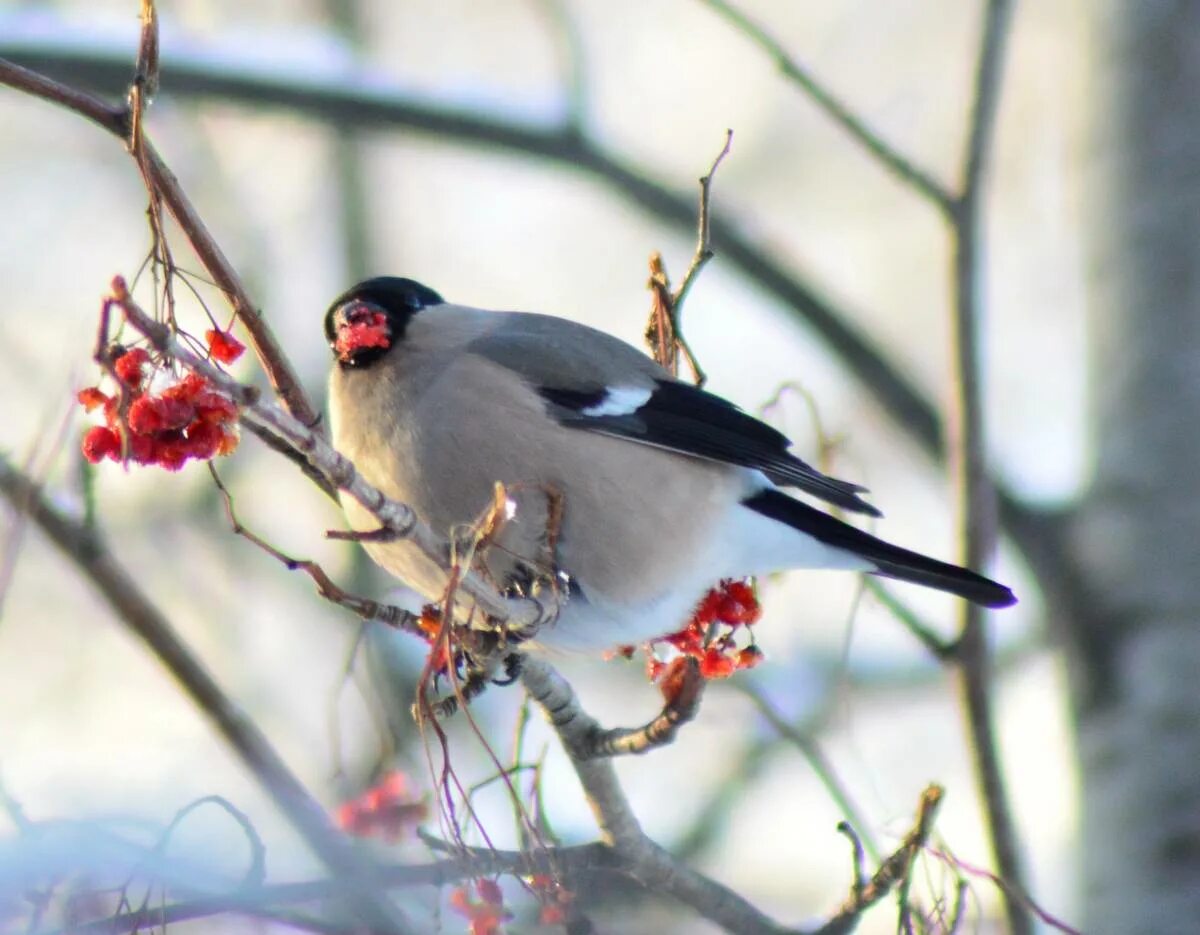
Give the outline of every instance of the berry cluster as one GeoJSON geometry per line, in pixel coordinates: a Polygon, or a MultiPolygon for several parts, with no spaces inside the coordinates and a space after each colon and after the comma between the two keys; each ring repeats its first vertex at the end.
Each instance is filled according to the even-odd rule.
{"type": "Polygon", "coordinates": [[[475,888],[478,895],[478,900],[472,897],[467,887],[458,887],[451,891],[449,897],[449,904],[454,911],[468,919],[470,935],[498,935],[504,922],[512,918],[512,913],[505,909],[502,890],[495,880],[484,878],[475,880],[475,888]]]}
{"type": "MultiPolygon", "coordinates": [[[[158,465],[170,471],[179,471],[188,460],[206,460],[231,453],[238,445],[237,406],[206,378],[193,373],[158,393],[148,391],[155,367],[148,350],[134,347],[117,357],[112,367],[124,391],[125,408],[122,413],[122,392],[109,396],[94,386],[81,390],[76,398],[88,413],[101,407],[107,424],[89,429],[83,437],[82,452],[93,465],[107,458],[119,462],[128,459],[142,465],[158,465]]],[[[230,364],[245,348],[228,333],[211,330],[206,335],[213,358],[230,364]]]]}
{"type": "Polygon", "coordinates": [[[398,770],[385,775],[380,781],[356,798],[341,805],[335,815],[336,825],[347,833],[359,837],[377,837],[390,844],[396,843],[414,826],[427,819],[428,811],[426,803],[412,794],[406,776],[398,770]]]}
{"type": "Polygon", "coordinates": [[[575,898],[575,894],[561,885],[556,878],[548,874],[536,874],[528,879],[529,888],[540,902],[539,923],[543,925],[564,925],[568,919],[570,905],[575,898]]]}
{"type": "Polygon", "coordinates": [[[763,654],[753,641],[749,628],[760,619],[762,610],[753,588],[747,582],[726,579],[710,590],[697,606],[688,625],[678,632],[654,641],[647,647],[647,674],[651,681],[660,682],[669,669],[679,670],[680,666],[673,664],[690,657],[698,660],[700,675],[707,679],[727,678],[737,670],[751,668],[763,660],[763,654]],[[659,657],[657,650],[662,645],[675,653],[675,662],[668,662],[659,657]],[[748,643],[738,639],[743,627],[749,636],[748,643]]]}

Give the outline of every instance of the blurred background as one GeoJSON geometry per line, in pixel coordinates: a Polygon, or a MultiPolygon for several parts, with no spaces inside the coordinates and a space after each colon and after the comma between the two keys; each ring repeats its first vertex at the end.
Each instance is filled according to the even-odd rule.
{"type": "MultiPolygon", "coordinates": [[[[552,132],[570,118],[621,165],[688,199],[732,128],[732,149],[713,182],[713,205],[755,246],[825,298],[939,407],[950,395],[951,240],[941,214],[851,141],[733,25],[698,0],[369,2],[181,0],[162,6],[162,88],[150,113],[150,134],[266,314],[314,398],[322,400],[329,359],[319,325],[329,299],[363,274],[410,275],[462,304],[549,312],[595,325],[639,345],[649,306],[647,256],[659,249],[677,281],[692,255],[694,234],[582,167],[432,128],[346,128],[298,111],[198,91],[192,74],[247,76],[294,88],[342,86],[367,96],[552,132]]],[[[364,788],[381,762],[403,768],[421,789],[431,785],[425,752],[405,713],[424,647],[399,636],[363,631],[352,616],[316,598],[310,583],[233,535],[207,470],[194,464],[177,473],[82,464],[77,441],[87,421],[73,395],[98,377],[91,359],[99,301],[114,274],[135,276],[149,248],[143,185],[119,142],[75,116],[6,88],[0,91],[0,399],[0,449],[43,478],[65,509],[79,509],[82,473],[93,470],[99,521],[121,559],[319,798],[331,807],[364,788]]],[[[830,915],[850,891],[850,849],[834,829],[843,812],[800,749],[779,737],[735,683],[745,681],[818,746],[883,852],[898,844],[928,781],[947,787],[935,841],[975,868],[990,860],[952,677],[851,575],[799,573],[765,583],[758,638],[768,663],[710,691],[700,716],[670,748],[616,766],[646,831],[777,918],[797,924],[830,915]]],[[[190,800],[218,793],[247,813],[265,840],[269,881],[312,877],[320,868],[203,718],[47,543],[6,515],[0,643],[0,781],[10,808],[51,831],[24,841],[0,813],[0,889],[13,899],[37,878],[110,885],[131,873],[129,848],[147,845],[190,800]]],[[[1031,509],[1053,510],[1080,497],[1088,467],[1080,168],[1090,157],[1083,102],[1087,57],[1078,2],[1021,4],[1013,17],[987,196],[981,284],[988,449],[998,477],[1031,509]]],[[[770,418],[809,457],[831,440],[829,470],[870,487],[887,539],[939,556],[953,555],[953,502],[946,476],[789,307],[727,259],[717,252],[688,299],[683,326],[717,393],[770,418]]],[[[740,0],[743,8],[888,142],[951,187],[958,184],[984,4],[944,0],[794,4],[740,0]]],[[[1077,764],[1064,657],[1050,637],[1036,571],[1005,545],[992,569],[1023,601],[992,619],[999,743],[1034,897],[1055,916],[1077,922],[1081,911],[1077,764]]],[[[323,532],[342,523],[333,505],[293,468],[249,436],[220,467],[244,524],[288,553],[318,560],[337,580],[376,597],[396,586],[323,532]]],[[[0,3],[0,54],[99,89],[128,78],[138,36],[137,4],[127,0],[0,3]]],[[[566,656],[555,661],[593,713],[609,724],[642,723],[660,704],[637,663],[566,656]]],[[[249,857],[239,826],[214,809],[183,822],[169,846],[195,880],[236,881],[249,857]]],[[[588,841],[596,830],[567,764],[536,717],[524,749],[545,759],[546,813],[564,841],[588,841]]],[[[601,931],[712,931],[682,909],[647,900],[594,913],[601,931]]],[[[490,741],[507,756],[521,692],[494,687],[472,709],[490,741]]],[[[448,724],[455,766],[467,784],[495,771],[461,716],[448,724]]],[[[999,892],[983,875],[968,873],[970,931],[1001,931],[999,892]]],[[[955,633],[953,601],[898,585],[895,592],[944,637],[955,633]]],[[[913,893],[927,906],[954,893],[954,876],[938,858],[925,857],[913,893]]],[[[509,808],[496,783],[477,802],[497,845],[513,846],[509,808]]],[[[178,926],[183,931],[269,930],[269,924],[223,917],[178,926]]],[[[434,915],[439,895],[428,888],[402,896],[450,932],[464,922],[434,915]]],[[[861,932],[894,931],[894,905],[868,913],[861,932]]],[[[384,852],[389,859],[424,860],[424,847],[410,841],[384,852]]],[[[179,296],[198,333],[206,326],[190,295],[179,296]]],[[[179,265],[198,270],[182,237],[174,239],[179,265]]],[[[200,289],[220,318],[228,314],[212,290],[200,289]]],[[[234,373],[261,380],[248,356],[234,373]]]]}

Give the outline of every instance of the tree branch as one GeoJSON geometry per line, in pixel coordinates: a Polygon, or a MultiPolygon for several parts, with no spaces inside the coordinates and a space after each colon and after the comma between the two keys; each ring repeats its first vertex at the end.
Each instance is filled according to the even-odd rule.
{"type": "Polygon", "coordinates": [[[688,868],[645,835],[618,782],[611,758],[581,758],[574,752],[587,748],[589,737],[604,730],[583,709],[569,683],[543,660],[529,657],[525,660],[521,678],[528,692],[542,708],[568,754],[599,826],[602,841],[613,849],[622,862],[621,871],[638,881],[642,886],[668,894],[725,929],[745,935],[778,935],[785,930],[727,887],[688,868]]]}
{"type": "MultiPolygon", "coordinates": [[[[985,169],[992,142],[1011,7],[1009,0],[989,0],[979,54],[963,172],[963,188],[952,213],[955,303],[952,318],[952,398],[949,411],[950,465],[958,507],[959,558],[970,568],[985,568],[993,553],[997,537],[997,496],[987,463],[979,353],[982,310],[980,262],[985,169]]],[[[1011,892],[1024,893],[1023,871],[995,735],[991,665],[985,615],[977,605],[960,602],[960,634],[953,654],[979,790],[983,801],[996,867],[1007,884],[1003,891],[1010,930],[1017,935],[1031,934],[1034,925],[1027,906],[1011,892]]]]}
{"type": "MultiPolygon", "coordinates": [[[[50,932],[44,935],[101,935],[136,931],[151,921],[159,925],[211,917],[227,913],[239,913],[282,921],[293,925],[302,924],[302,920],[282,916],[275,907],[324,901],[337,896],[340,884],[335,878],[240,888],[228,893],[183,900],[146,912],[128,912],[50,932]]],[[[470,879],[501,874],[528,875],[531,856],[526,852],[473,848],[452,858],[419,865],[389,865],[376,868],[379,885],[386,888],[412,887],[422,885],[440,887],[470,879]]],[[[554,865],[569,877],[618,871],[611,849],[598,843],[551,849],[554,865]]],[[[354,935],[361,930],[354,926],[311,919],[303,926],[310,930],[354,935]]]]}
{"type": "MultiPolygon", "coordinates": [[[[297,375],[266,321],[253,304],[243,283],[189,200],[173,174],[150,143],[141,137],[136,155],[148,186],[160,197],[187,237],[199,259],[217,286],[223,291],[242,325],[276,395],[291,414],[307,425],[317,425],[320,416],[307,398],[297,375]]],[[[67,108],[91,120],[126,142],[131,138],[131,112],[126,106],[110,104],[89,94],[65,86],[14,63],[0,59],[0,83],[67,108]]],[[[128,75],[128,63],[124,63],[122,73],[128,75]]]]}

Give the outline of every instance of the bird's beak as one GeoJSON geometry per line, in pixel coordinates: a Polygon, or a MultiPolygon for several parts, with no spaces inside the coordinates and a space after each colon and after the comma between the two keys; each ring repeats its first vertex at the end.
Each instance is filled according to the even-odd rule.
{"type": "Polygon", "coordinates": [[[373,351],[377,354],[391,347],[391,327],[387,314],[379,307],[371,303],[354,300],[336,308],[332,316],[333,336],[332,346],[338,360],[345,364],[354,365],[362,361],[363,357],[373,351]]]}

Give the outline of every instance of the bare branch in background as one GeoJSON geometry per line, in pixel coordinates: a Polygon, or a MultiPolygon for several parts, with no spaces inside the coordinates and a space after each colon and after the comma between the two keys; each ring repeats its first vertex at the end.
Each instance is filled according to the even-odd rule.
{"type": "Polygon", "coordinates": [[[120,566],[102,539],[53,507],[34,483],[0,456],[0,490],[14,507],[22,510],[103,597],[113,614],[155,654],[198,708],[208,717],[239,758],[338,881],[341,893],[361,920],[382,934],[412,931],[378,885],[373,863],[363,856],[331,825],[324,811],[292,773],[265,735],[222,690],[188,649],[163,614],[141,591],[134,576],[120,566]]]}
{"type": "Polygon", "coordinates": [[[879,859],[880,850],[867,830],[869,825],[846,786],[833,768],[832,764],[814,737],[800,730],[786,719],[753,683],[748,680],[734,683],[733,687],[750,700],[774,731],[782,738],[797,748],[810,766],[846,820],[864,836],[867,849],[874,859],[879,859]]]}
{"type": "MultiPolygon", "coordinates": [[[[958,500],[960,559],[969,568],[984,568],[994,550],[997,533],[997,490],[988,470],[982,412],[982,382],[978,367],[980,315],[979,233],[986,162],[991,146],[1011,4],[1008,0],[988,0],[983,35],[976,65],[975,92],[969,120],[961,193],[953,194],[880,138],[839,101],[762,28],[724,0],[700,0],[761,47],[806,94],[886,168],[943,211],[949,221],[954,245],[955,305],[952,322],[952,404],[950,408],[946,446],[958,500]]],[[[1021,865],[994,734],[990,669],[984,614],[980,607],[963,603],[959,641],[947,646],[909,614],[900,615],[908,627],[940,658],[953,664],[961,677],[962,694],[976,770],[1000,875],[1019,891],[1023,890],[1021,865]]],[[[1030,913],[1005,890],[1011,929],[1019,935],[1032,931],[1030,913]]],[[[1019,512],[1011,498],[1005,497],[1003,514],[1007,517],[1019,512]]],[[[1027,538],[1019,523],[1013,530],[1019,544],[1027,538]]],[[[1055,569],[1066,567],[1061,559],[1054,561],[1055,569]]]]}
{"type": "Polygon", "coordinates": [[[587,83],[587,71],[583,40],[576,21],[565,0],[536,0],[536,5],[542,12],[553,32],[561,61],[566,92],[565,124],[581,136],[585,131],[589,113],[589,99],[587,83]]]}
{"type": "Polygon", "coordinates": [[[953,197],[942,184],[887,142],[844,104],[762,27],[725,0],[699,0],[732,24],[736,29],[765,52],[788,79],[799,85],[814,103],[901,181],[911,186],[946,213],[952,209],[953,197]]]}
{"type": "MultiPolygon", "coordinates": [[[[146,912],[130,912],[73,925],[69,929],[49,931],[43,935],[106,935],[142,930],[148,923],[165,924],[213,917],[231,913],[280,922],[296,928],[339,935],[359,935],[361,928],[349,922],[340,923],[311,917],[299,917],[285,913],[284,906],[327,902],[338,897],[341,885],[334,878],[237,888],[225,894],[202,896],[169,903],[146,912]]],[[[441,887],[465,880],[500,874],[522,875],[528,872],[530,855],[526,852],[471,848],[467,854],[425,864],[383,865],[376,867],[380,886],[390,889],[424,886],[441,887]]],[[[555,859],[563,872],[573,878],[586,881],[600,874],[610,875],[619,871],[611,849],[598,843],[555,849],[555,859]]],[[[432,847],[437,840],[423,836],[423,840],[432,847]]]]}
{"type": "MultiPolygon", "coordinates": [[[[948,415],[950,464],[957,500],[959,558],[970,568],[985,568],[993,554],[997,538],[996,491],[987,462],[983,402],[983,381],[979,363],[982,316],[981,246],[985,169],[992,144],[1011,9],[1010,0],[988,0],[976,69],[975,86],[963,172],[963,188],[950,217],[954,240],[954,290],[951,361],[952,399],[948,415]]],[[[960,631],[953,658],[957,673],[977,782],[984,807],[998,874],[1007,882],[1003,891],[1009,926],[1014,935],[1027,935],[1033,931],[1033,918],[1022,895],[1026,890],[1018,837],[1005,785],[994,721],[994,696],[986,617],[981,608],[962,602],[959,609],[960,631]]]]}

